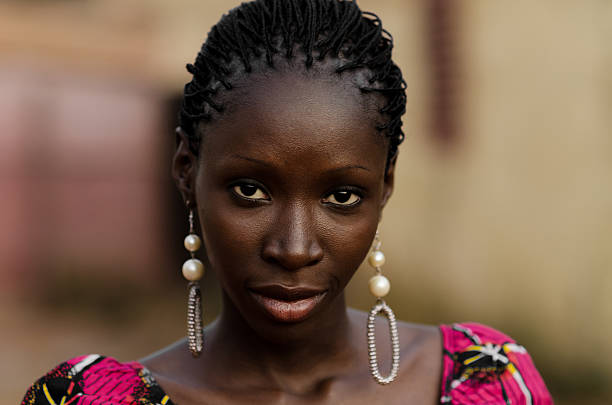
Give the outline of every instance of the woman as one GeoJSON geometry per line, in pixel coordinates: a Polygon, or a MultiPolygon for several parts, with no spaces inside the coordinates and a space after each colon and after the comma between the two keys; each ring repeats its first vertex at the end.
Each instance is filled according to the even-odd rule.
{"type": "Polygon", "coordinates": [[[32,385],[22,404],[145,404],[328,403],[435,404],[439,403],[546,404],[553,403],[526,350],[501,333],[478,324],[434,327],[397,322],[383,298],[389,290],[388,280],[380,274],[384,259],[377,230],[383,208],[391,195],[406,98],[401,72],[391,59],[392,40],[375,15],[361,12],[354,2],[335,0],[257,0],[230,11],[211,31],[194,64],[187,67],[193,78],[185,87],[172,174],[187,206],[192,230],[184,244],[193,257],[183,265],[183,273],[190,282],[188,338],[138,362],[124,363],[97,355],[83,356],[64,363],[32,385]],[[343,290],[373,245],[369,260],[377,272],[369,284],[377,303],[370,315],[346,308],[343,290]],[[198,284],[204,268],[195,255],[197,250],[207,269],[216,273],[223,290],[223,314],[200,334],[198,284]],[[375,329],[385,328],[385,319],[374,315],[383,311],[389,319],[392,344],[376,344],[375,329]]]}

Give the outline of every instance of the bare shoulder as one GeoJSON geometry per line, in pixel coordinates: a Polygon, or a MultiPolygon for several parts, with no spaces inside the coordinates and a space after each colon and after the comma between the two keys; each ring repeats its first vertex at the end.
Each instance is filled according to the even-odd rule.
{"type": "MultiPolygon", "coordinates": [[[[401,351],[403,356],[407,356],[411,359],[441,364],[443,348],[443,342],[441,330],[438,326],[406,322],[402,321],[397,321],[397,325],[400,339],[401,351]]],[[[349,313],[354,322],[361,324],[365,327],[367,320],[367,313],[350,308],[349,313]]],[[[385,334],[381,333],[388,329],[386,317],[380,316],[376,320],[377,337],[385,334]]]]}
{"type": "Polygon", "coordinates": [[[401,334],[403,333],[409,336],[413,339],[413,344],[418,344],[428,346],[435,346],[436,350],[441,351],[442,347],[442,335],[439,326],[398,321],[397,324],[401,334]]]}
{"type": "MultiPolygon", "coordinates": [[[[439,403],[441,388],[443,356],[443,342],[441,330],[436,326],[397,321],[401,349],[400,356],[400,370],[396,381],[392,384],[394,398],[401,398],[406,403],[435,404],[439,403]]],[[[388,369],[391,354],[387,321],[385,317],[378,316],[376,322],[377,355],[381,369],[388,369]]],[[[365,325],[367,321],[367,313],[351,310],[350,314],[353,320],[363,324],[363,331],[365,336],[365,325]]]]}
{"type": "Polygon", "coordinates": [[[192,359],[187,348],[187,342],[185,338],[170,345],[139,360],[139,362],[155,375],[156,378],[163,379],[180,380],[182,376],[178,374],[185,369],[185,364],[191,364],[192,359]]]}
{"type": "Polygon", "coordinates": [[[405,342],[401,341],[402,349],[402,353],[409,362],[409,369],[412,370],[432,375],[436,380],[440,380],[442,371],[443,345],[442,334],[438,326],[412,323],[399,321],[398,324],[398,329],[401,337],[405,337],[405,342]]]}
{"type": "Polygon", "coordinates": [[[202,375],[202,357],[197,358],[193,358],[188,349],[187,340],[184,338],[138,361],[150,371],[157,383],[168,396],[172,399],[173,403],[199,403],[198,398],[209,397],[209,395],[203,393],[208,392],[206,384],[208,380],[207,378],[197,378],[202,375]]]}
{"type": "Polygon", "coordinates": [[[441,330],[436,326],[404,322],[397,322],[400,335],[400,339],[404,338],[405,342],[401,342],[402,348],[402,358],[401,375],[404,382],[403,387],[407,392],[406,396],[411,397],[414,402],[426,404],[439,402],[441,389],[443,356],[443,342],[441,330]]]}

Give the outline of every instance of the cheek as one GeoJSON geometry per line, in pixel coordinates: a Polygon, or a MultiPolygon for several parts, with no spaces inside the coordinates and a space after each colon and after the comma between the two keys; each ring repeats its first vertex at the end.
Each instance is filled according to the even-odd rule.
{"type": "Polygon", "coordinates": [[[235,204],[228,196],[228,190],[214,182],[215,178],[203,176],[209,171],[201,169],[196,179],[196,197],[203,241],[206,253],[206,257],[210,270],[215,271],[220,283],[225,284],[224,280],[245,273],[241,268],[252,262],[252,258],[256,251],[256,242],[260,236],[259,232],[263,228],[250,219],[247,210],[242,210],[242,215],[235,215],[241,210],[236,210],[235,204]]]}
{"type": "Polygon", "coordinates": [[[355,216],[332,221],[328,220],[324,220],[320,223],[325,227],[322,231],[325,248],[325,257],[333,273],[338,280],[340,289],[343,289],[352,277],[369,252],[377,227],[377,213],[371,215],[355,216]]]}
{"type": "Polygon", "coordinates": [[[224,280],[234,279],[235,280],[244,278],[247,274],[246,268],[252,265],[259,256],[259,242],[265,229],[260,220],[256,221],[257,216],[249,215],[245,210],[241,215],[228,204],[215,204],[211,201],[202,208],[200,215],[202,226],[203,240],[206,250],[208,263],[212,270],[215,271],[220,281],[225,284],[224,280]]]}

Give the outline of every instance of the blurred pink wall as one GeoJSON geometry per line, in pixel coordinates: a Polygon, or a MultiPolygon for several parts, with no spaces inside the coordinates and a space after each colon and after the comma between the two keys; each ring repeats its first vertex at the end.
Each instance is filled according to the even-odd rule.
{"type": "Polygon", "coordinates": [[[0,108],[3,112],[0,121],[0,222],[3,230],[0,234],[0,268],[12,271],[0,271],[0,291],[34,281],[45,272],[63,266],[82,266],[84,271],[133,269],[135,273],[126,277],[141,278],[162,261],[158,253],[162,252],[160,234],[164,207],[158,175],[160,164],[160,134],[165,130],[162,99],[152,91],[120,83],[55,71],[39,71],[4,67],[0,72],[0,108]]]}

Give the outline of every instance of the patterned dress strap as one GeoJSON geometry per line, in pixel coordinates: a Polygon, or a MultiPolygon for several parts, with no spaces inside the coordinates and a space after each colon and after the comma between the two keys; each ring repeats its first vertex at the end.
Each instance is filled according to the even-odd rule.
{"type": "Polygon", "coordinates": [[[113,405],[129,405],[133,404],[146,405],[172,405],[172,402],[155,381],[150,372],[137,362],[121,363],[111,358],[93,354],[72,359],[59,365],[34,383],[26,393],[22,401],[21,405],[86,405],[102,403],[113,405]]]}
{"type": "Polygon", "coordinates": [[[440,404],[483,403],[505,405],[548,405],[553,403],[551,397],[525,348],[506,335],[496,330],[480,324],[471,323],[465,324],[441,325],[444,341],[444,369],[440,404]]]}

